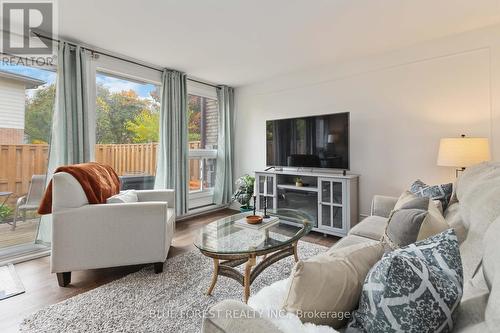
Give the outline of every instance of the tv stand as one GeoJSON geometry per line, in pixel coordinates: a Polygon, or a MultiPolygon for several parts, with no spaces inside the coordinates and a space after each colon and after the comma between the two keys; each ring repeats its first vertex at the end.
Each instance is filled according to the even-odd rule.
{"type": "MultiPolygon", "coordinates": [[[[346,236],[349,231],[359,220],[358,209],[358,175],[328,172],[291,170],[274,170],[255,171],[256,183],[257,209],[263,209],[266,199],[268,208],[288,209],[296,209],[308,213],[313,219],[314,226],[313,231],[341,237],[346,236]],[[297,177],[302,181],[303,185],[296,184],[297,177]]],[[[285,223],[294,224],[295,222],[286,219],[285,223]]]]}

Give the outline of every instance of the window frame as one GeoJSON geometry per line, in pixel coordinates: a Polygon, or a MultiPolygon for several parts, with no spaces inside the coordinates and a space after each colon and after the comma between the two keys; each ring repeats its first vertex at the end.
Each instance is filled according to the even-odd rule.
{"type": "MultiPolygon", "coordinates": [[[[212,208],[214,205],[214,188],[203,188],[203,182],[201,182],[201,189],[197,190],[189,191],[188,196],[188,206],[190,211],[206,208],[212,208]]],[[[193,95],[207,98],[217,100],[217,88],[209,85],[187,80],[187,95],[193,95]]],[[[218,151],[217,149],[188,149],[188,160],[197,159],[201,159],[200,168],[202,169],[200,173],[201,177],[203,177],[205,161],[208,159],[217,159],[218,151]]]]}

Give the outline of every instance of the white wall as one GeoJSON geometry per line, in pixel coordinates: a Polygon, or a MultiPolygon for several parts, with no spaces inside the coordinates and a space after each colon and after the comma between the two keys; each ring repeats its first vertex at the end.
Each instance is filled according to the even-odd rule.
{"type": "Polygon", "coordinates": [[[368,214],[371,200],[374,194],[398,195],[414,180],[419,178],[428,183],[451,182],[454,178],[454,169],[435,166],[440,137],[458,136],[463,133],[469,136],[485,136],[491,138],[493,152],[496,159],[500,158],[500,146],[494,140],[500,133],[500,89],[500,25],[430,42],[402,50],[338,65],[327,65],[307,71],[296,73],[236,89],[236,129],[235,177],[265,167],[265,120],[272,119],[349,111],[351,115],[351,172],[360,174],[360,214],[368,214]]]}
{"type": "Polygon", "coordinates": [[[25,105],[25,87],[23,83],[16,82],[12,80],[0,78],[0,128],[24,129],[25,105]]]}

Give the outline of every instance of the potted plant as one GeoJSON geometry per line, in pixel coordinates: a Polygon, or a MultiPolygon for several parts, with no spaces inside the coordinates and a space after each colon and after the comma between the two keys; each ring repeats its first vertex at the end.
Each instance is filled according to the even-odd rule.
{"type": "Polygon", "coordinates": [[[301,178],[300,177],[296,177],[295,180],[295,184],[297,187],[301,187],[303,186],[303,182],[301,178]]]}
{"type": "Polygon", "coordinates": [[[251,211],[253,208],[251,204],[252,197],[254,193],[254,186],[255,178],[249,175],[244,175],[236,180],[235,184],[236,186],[236,190],[232,197],[233,201],[237,201],[241,204],[240,211],[242,212],[251,211]]]}

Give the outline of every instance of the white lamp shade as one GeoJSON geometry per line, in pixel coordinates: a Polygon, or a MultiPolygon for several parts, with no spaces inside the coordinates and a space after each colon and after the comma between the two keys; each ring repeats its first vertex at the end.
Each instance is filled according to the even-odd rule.
{"type": "Polygon", "coordinates": [[[439,166],[460,167],[468,167],[491,159],[489,143],[488,138],[476,138],[463,137],[459,138],[444,138],[440,140],[439,150],[437,163],[439,166]]]}

